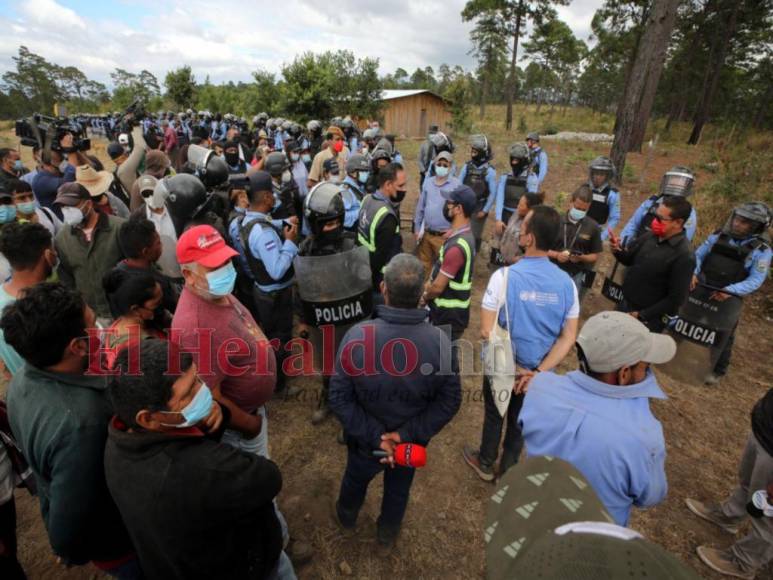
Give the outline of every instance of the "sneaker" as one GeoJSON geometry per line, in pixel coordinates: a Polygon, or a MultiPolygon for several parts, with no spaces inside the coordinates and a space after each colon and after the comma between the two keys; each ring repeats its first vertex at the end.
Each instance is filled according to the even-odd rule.
{"type": "Polygon", "coordinates": [[[488,467],[481,464],[479,456],[479,451],[475,450],[468,446],[465,446],[463,450],[463,456],[465,461],[476,473],[483,481],[490,482],[494,480],[495,476],[492,467],[488,467]]]}
{"type": "Polygon", "coordinates": [[[390,554],[394,547],[401,528],[390,528],[381,525],[377,525],[377,549],[379,556],[384,557],[390,554]]]}
{"type": "Polygon", "coordinates": [[[725,516],[720,508],[719,504],[707,504],[691,498],[686,498],[685,503],[689,510],[699,517],[716,525],[726,532],[734,535],[738,533],[739,525],[725,516]]]}
{"type": "Polygon", "coordinates": [[[310,422],[314,425],[319,425],[328,417],[330,413],[330,409],[327,405],[323,405],[314,411],[310,422]]]}
{"type": "Polygon", "coordinates": [[[754,579],[756,575],[756,570],[750,570],[736,559],[731,550],[721,550],[705,546],[699,546],[696,551],[700,559],[710,568],[724,575],[750,580],[754,579]]]}
{"type": "Polygon", "coordinates": [[[293,539],[289,544],[289,548],[286,552],[294,565],[299,566],[306,564],[313,558],[314,552],[313,546],[308,542],[293,539]]]}
{"type": "Polygon", "coordinates": [[[715,386],[719,384],[721,380],[722,376],[716,374],[712,372],[707,375],[704,380],[704,384],[708,386],[715,386]]]}

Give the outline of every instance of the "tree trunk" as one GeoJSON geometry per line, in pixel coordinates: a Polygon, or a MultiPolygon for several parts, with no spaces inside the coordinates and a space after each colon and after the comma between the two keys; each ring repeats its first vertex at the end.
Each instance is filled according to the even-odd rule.
{"type": "Polygon", "coordinates": [[[508,131],[512,129],[513,113],[513,105],[515,93],[516,75],[516,66],[518,45],[522,18],[523,0],[519,0],[515,20],[515,29],[513,39],[513,44],[507,92],[506,125],[508,131]]]}
{"type": "Polygon", "coordinates": [[[479,115],[480,119],[484,119],[485,115],[486,101],[488,89],[488,80],[487,75],[484,75],[481,84],[480,98],[479,109],[479,115]]]}
{"type": "MultiPolygon", "coordinates": [[[[719,76],[724,65],[728,46],[736,31],[737,17],[741,3],[736,1],[732,0],[732,11],[721,35],[715,34],[713,40],[706,72],[704,79],[702,95],[694,116],[694,126],[687,144],[694,145],[699,142],[703,127],[708,119],[710,109],[719,81],[719,76]]],[[[722,22],[722,8],[718,8],[717,14],[718,22],[722,22]]]]}
{"type": "Polygon", "coordinates": [[[676,13],[680,0],[654,0],[637,48],[636,56],[627,79],[625,92],[619,105],[614,139],[610,155],[619,175],[623,174],[627,152],[631,150],[632,141],[639,117],[648,119],[653,101],[643,99],[647,90],[652,90],[654,98],[654,90],[657,86],[662,70],[665,50],[675,23],[676,13]]]}
{"type": "Polygon", "coordinates": [[[756,129],[763,129],[763,125],[764,119],[770,105],[771,100],[773,100],[773,82],[769,81],[768,85],[763,97],[760,101],[752,122],[752,126],[756,129]]]}

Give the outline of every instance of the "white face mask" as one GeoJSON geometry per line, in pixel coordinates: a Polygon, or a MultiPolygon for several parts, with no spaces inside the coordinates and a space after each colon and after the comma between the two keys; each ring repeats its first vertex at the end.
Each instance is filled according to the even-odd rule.
{"type": "Polygon", "coordinates": [[[84,216],[79,208],[75,207],[64,206],[62,208],[62,212],[65,224],[69,225],[74,226],[81,224],[83,220],[84,216]]]}

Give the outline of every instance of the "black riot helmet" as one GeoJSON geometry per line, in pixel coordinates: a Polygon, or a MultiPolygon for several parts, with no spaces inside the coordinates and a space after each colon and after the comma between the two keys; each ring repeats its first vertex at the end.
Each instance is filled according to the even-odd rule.
{"type": "Polygon", "coordinates": [[[229,170],[227,164],[224,159],[216,155],[214,151],[198,145],[189,145],[188,152],[188,167],[201,181],[208,190],[219,186],[228,181],[229,175],[229,170]]]}
{"type": "Polygon", "coordinates": [[[166,204],[178,237],[183,233],[186,225],[206,212],[212,194],[208,194],[204,184],[194,175],[182,173],[171,177],[164,178],[162,182],[168,193],[166,204]]]}
{"type": "Polygon", "coordinates": [[[339,238],[343,230],[343,221],[345,210],[340,184],[332,182],[321,182],[312,188],[304,200],[304,215],[308,221],[311,232],[315,237],[328,239],[339,238]],[[328,223],[337,219],[340,220],[340,227],[332,232],[323,232],[323,227],[328,223]]]}
{"type": "Polygon", "coordinates": [[[273,177],[281,176],[283,172],[290,169],[290,164],[286,156],[283,152],[275,151],[268,155],[264,163],[264,169],[273,177]]]}
{"type": "Polygon", "coordinates": [[[764,202],[747,202],[735,208],[723,228],[723,232],[738,240],[750,237],[761,237],[766,234],[773,218],[770,208],[764,202]],[[740,232],[733,227],[733,223],[736,217],[752,222],[753,226],[750,232],[740,232]]]}
{"type": "Polygon", "coordinates": [[[693,188],[695,180],[695,176],[689,168],[682,166],[674,166],[664,174],[660,185],[659,196],[670,196],[689,197],[693,192],[693,188]]]}

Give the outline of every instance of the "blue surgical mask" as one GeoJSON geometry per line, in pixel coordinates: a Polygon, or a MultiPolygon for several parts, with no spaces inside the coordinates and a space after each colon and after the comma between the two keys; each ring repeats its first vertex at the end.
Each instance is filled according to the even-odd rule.
{"type": "Polygon", "coordinates": [[[173,413],[182,414],[185,420],[184,422],[177,424],[160,423],[170,427],[183,428],[194,426],[209,416],[212,406],[213,398],[210,390],[206,384],[202,383],[199,389],[190,402],[180,412],[171,412],[163,411],[163,413],[173,413]]]}
{"type": "Polygon", "coordinates": [[[358,172],[358,181],[362,184],[366,184],[368,181],[370,173],[367,171],[362,171],[358,172]]]}
{"type": "Polygon", "coordinates": [[[214,296],[223,297],[231,294],[234,288],[236,277],[236,271],[232,263],[228,262],[224,266],[206,274],[209,288],[208,292],[214,296]]]}
{"type": "Polygon", "coordinates": [[[442,177],[446,177],[449,173],[450,169],[449,167],[439,166],[435,166],[435,172],[437,176],[442,177]]]}
{"type": "Polygon", "coordinates": [[[312,161],[311,155],[309,154],[303,154],[301,157],[301,158],[304,163],[308,163],[312,161]]]}
{"type": "Polygon", "coordinates": [[[8,204],[4,205],[0,205],[0,224],[10,223],[15,220],[16,216],[16,206],[12,204],[8,204]]]}
{"type": "Polygon", "coordinates": [[[572,207],[569,212],[569,215],[572,220],[576,222],[581,220],[585,217],[587,212],[585,211],[580,210],[576,208],[572,207]]]}
{"type": "Polygon", "coordinates": [[[22,171],[24,168],[22,161],[19,159],[14,162],[14,170],[18,172],[22,171]]]}
{"type": "Polygon", "coordinates": [[[19,213],[26,215],[30,215],[35,213],[36,204],[33,200],[28,202],[18,203],[16,206],[19,213]]]}

